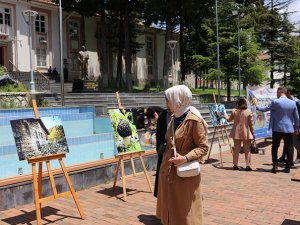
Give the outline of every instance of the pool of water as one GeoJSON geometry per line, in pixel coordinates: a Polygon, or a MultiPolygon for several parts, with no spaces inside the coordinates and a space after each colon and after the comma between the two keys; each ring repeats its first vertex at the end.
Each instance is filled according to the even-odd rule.
{"type": "MultiPolygon", "coordinates": [[[[72,107],[70,108],[49,109],[47,112],[46,108],[39,110],[41,116],[45,116],[60,115],[61,117],[69,149],[69,152],[64,160],[66,166],[71,166],[114,157],[117,153],[112,129],[109,117],[95,117],[95,111],[93,107],[72,107]]],[[[31,173],[31,167],[26,160],[22,161],[19,161],[15,144],[10,124],[11,119],[29,118],[34,116],[32,110],[26,110],[18,110],[19,114],[13,110],[0,110],[0,179],[31,173]]],[[[56,160],[50,163],[52,168],[59,168],[59,162],[56,160]]],[[[142,150],[148,150],[153,149],[153,147],[147,146],[142,146],[142,150]]]]}

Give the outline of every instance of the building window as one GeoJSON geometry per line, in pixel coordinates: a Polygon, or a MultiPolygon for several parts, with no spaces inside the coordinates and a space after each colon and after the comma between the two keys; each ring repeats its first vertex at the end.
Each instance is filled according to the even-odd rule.
{"type": "Polygon", "coordinates": [[[70,20],[72,21],[69,21],[68,26],[69,52],[70,63],[69,66],[70,70],[71,70],[75,71],[80,70],[80,66],[78,62],[77,55],[79,51],[80,47],[80,25],[79,21],[74,20],[70,20]]]}
{"type": "Polygon", "coordinates": [[[146,39],[147,53],[147,55],[152,56],[153,56],[153,38],[149,36],[147,36],[146,39]]]}
{"type": "Polygon", "coordinates": [[[46,33],[46,16],[44,15],[37,15],[35,22],[35,26],[36,32],[45,33],[46,33]]]}
{"type": "Polygon", "coordinates": [[[7,8],[0,8],[0,34],[3,35],[7,35],[4,37],[8,37],[6,36],[11,35],[11,9],[7,8]]]}
{"type": "Polygon", "coordinates": [[[70,38],[74,39],[78,39],[79,37],[78,32],[79,32],[78,28],[79,26],[78,22],[74,22],[72,20],[69,24],[69,32],[70,38]]]}
{"type": "Polygon", "coordinates": [[[35,37],[36,49],[36,63],[37,67],[40,67],[47,68],[48,64],[47,62],[48,42],[48,34],[47,36],[48,28],[47,23],[48,19],[47,14],[43,14],[39,13],[36,17],[35,22],[35,29],[36,33],[35,37]]]}
{"type": "Polygon", "coordinates": [[[46,49],[36,49],[37,65],[39,67],[47,67],[47,66],[46,57],[47,59],[46,49]]]}
{"type": "Polygon", "coordinates": [[[148,62],[148,74],[153,74],[153,60],[152,59],[148,59],[147,64],[148,62]]]}
{"type": "Polygon", "coordinates": [[[0,8],[0,24],[4,24],[10,26],[11,24],[11,18],[10,11],[12,11],[8,8],[0,8]]]}
{"type": "Polygon", "coordinates": [[[151,36],[147,35],[146,38],[146,49],[147,65],[147,69],[148,75],[153,75],[154,73],[154,43],[153,38],[154,40],[153,36],[151,36]]]}
{"type": "Polygon", "coordinates": [[[11,22],[10,19],[11,21],[10,16],[10,9],[6,8],[5,9],[4,17],[5,23],[6,25],[10,26],[11,24],[11,22]]]}

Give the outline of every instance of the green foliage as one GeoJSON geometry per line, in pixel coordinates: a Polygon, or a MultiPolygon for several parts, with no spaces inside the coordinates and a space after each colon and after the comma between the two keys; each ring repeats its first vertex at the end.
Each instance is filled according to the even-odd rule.
{"type": "MultiPolygon", "coordinates": [[[[208,88],[204,89],[191,89],[192,93],[196,95],[213,95],[213,94],[217,95],[218,93],[218,89],[211,88],[208,88]]],[[[227,93],[225,89],[221,89],[220,92],[221,96],[226,96],[227,94],[227,93]]],[[[232,90],[232,96],[238,96],[238,90],[232,90]]],[[[244,96],[246,93],[246,91],[245,90],[241,90],[241,94],[244,96]]]]}
{"type": "Polygon", "coordinates": [[[51,141],[57,141],[64,137],[64,133],[63,128],[60,124],[59,126],[55,126],[50,129],[49,132],[48,139],[51,141]]]}
{"type": "MultiPolygon", "coordinates": [[[[218,80],[218,70],[214,68],[210,68],[207,75],[207,79],[210,80],[218,80]]],[[[224,73],[221,71],[220,72],[220,78],[222,81],[225,77],[224,73]]]]}
{"type": "Polygon", "coordinates": [[[7,73],[7,68],[4,66],[0,65],[0,76],[1,76],[7,73]]]}
{"type": "Polygon", "coordinates": [[[0,92],[29,92],[29,91],[24,84],[20,83],[19,82],[17,86],[12,85],[8,85],[0,87],[0,92]]]}

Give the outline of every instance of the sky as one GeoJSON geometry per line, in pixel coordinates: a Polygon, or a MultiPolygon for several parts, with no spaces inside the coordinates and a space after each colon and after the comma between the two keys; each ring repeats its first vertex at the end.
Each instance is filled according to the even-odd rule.
{"type": "MultiPolygon", "coordinates": [[[[288,11],[291,12],[296,12],[292,14],[291,14],[289,18],[291,22],[296,23],[300,23],[300,0],[292,0],[294,1],[290,4],[289,9],[288,11]]],[[[300,27],[300,24],[296,25],[299,27],[300,27]]]]}
{"type": "Polygon", "coordinates": [[[48,130],[53,127],[55,126],[62,125],[62,122],[60,117],[58,116],[51,116],[47,117],[41,117],[42,121],[48,130]]]}

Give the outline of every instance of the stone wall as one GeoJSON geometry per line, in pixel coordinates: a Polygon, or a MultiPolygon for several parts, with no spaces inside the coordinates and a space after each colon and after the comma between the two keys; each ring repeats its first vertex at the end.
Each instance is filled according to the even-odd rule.
{"type": "Polygon", "coordinates": [[[10,92],[8,93],[0,93],[0,108],[26,108],[30,106],[29,101],[29,93],[10,92]]]}
{"type": "MultiPolygon", "coordinates": [[[[4,93],[0,93],[0,108],[28,108],[32,107],[31,98],[30,93],[26,92],[2,92],[4,93]]],[[[37,93],[36,96],[37,105],[40,107],[46,107],[49,105],[48,104],[44,99],[44,94],[42,93],[37,93]]]]}

